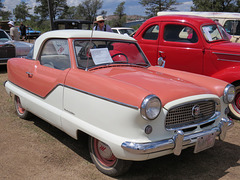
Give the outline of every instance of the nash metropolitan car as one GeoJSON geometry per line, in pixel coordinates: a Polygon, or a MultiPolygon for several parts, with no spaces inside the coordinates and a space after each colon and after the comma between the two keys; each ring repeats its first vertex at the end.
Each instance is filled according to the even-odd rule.
{"type": "Polygon", "coordinates": [[[233,84],[236,88],[236,97],[233,103],[229,104],[231,116],[240,120],[240,73],[239,75],[240,67],[240,43],[234,43],[230,42],[228,36],[223,27],[216,23],[211,19],[197,16],[177,15],[164,15],[151,18],[142,24],[135,34],[134,37],[138,42],[144,52],[152,65],[158,65],[158,58],[164,58],[166,67],[169,68],[201,74],[220,79],[233,84]]]}
{"type": "Polygon", "coordinates": [[[6,64],[9,58],[16,57],[26,56],[32,48],[33,44],[25,42],[19,41],[15,41],[11,39],[11,38],[4,30],[0,29],[0,65],[5,64],[6,64]]]}
{"type": "Polygon", "coordinates": [[[151,66],[146,57],[134,39],[128,36],[124,36],[114,33],[85,30],[58,30],[45,33],[37,39],[33,49],[26,58],[13,58],[8,61],[8,79],[4,84],[7,92],[13,97],[18,116],[24,119],[29,118],[33,114],[52,124],[77,140],[82,132],[89,136],[89,151],[93,162],[100,171],[110,176],[119,176],[129,169],[132,161],[141,161],[151,159],[170,154],[180,155],[183,149],[193,146],[195,154],[214,146],[215,138],[219,136],[219,140],[224,140],[227,130],[232,127],[233,121],[227,117],[228,105],[234,98],[234,86],[224,81],[200,75],[165,68],[157,66],[151,66]]]}

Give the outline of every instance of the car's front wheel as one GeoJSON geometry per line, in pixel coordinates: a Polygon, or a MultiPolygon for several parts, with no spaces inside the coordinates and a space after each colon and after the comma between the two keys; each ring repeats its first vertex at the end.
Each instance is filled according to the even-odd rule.
{"type": "Polygon", "coordinates": [[[15,95],[14,98],[14,102],[17,114],[20,118],[25,119],[29,118],[31,116],[30,112],[29,112],[23,108],[19,97],[15,95]]]}
{"type": "Polygon", "coordinates": [[[236,85],[235,86],[235,98],[232,104],[229,105],[230,113],[231,116],[236,119],[240,120],[240,84],[236,85]]]}
{"type": "Polygon", "coordinates": [[[91,158],[93,162],[99,171],[107,175],[112,176],[117,176],[121,175],[127,171],[128,171],[131,166],[132,162],[130,161],[122,160],[115,157],[110,148],[108,145],[92,137],[89,137],[89,149],[91,158]]]}

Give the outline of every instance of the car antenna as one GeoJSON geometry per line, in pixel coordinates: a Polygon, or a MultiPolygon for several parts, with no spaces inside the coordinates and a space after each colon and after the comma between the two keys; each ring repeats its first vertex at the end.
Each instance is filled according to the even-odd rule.
{"type": "MultiPolygon", "coordinates": [[[[91,46],[93,34],[94,28],[94,19],[92,25],[92,30],[90,39],[89,43],[91,46]]],[[[87,58],[87,62],[86,66],[85,71],[88,71],[88,67],[89,59],[90,56],[88,55],[87,58]]],[[[90,48],[86,51],[89,51],[86,53],[89,54],[90,50],[90,48]]]]}

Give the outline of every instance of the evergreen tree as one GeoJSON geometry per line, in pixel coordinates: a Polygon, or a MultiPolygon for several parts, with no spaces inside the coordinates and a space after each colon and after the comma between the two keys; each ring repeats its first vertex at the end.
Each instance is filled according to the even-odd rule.
{"type": "Polygon", "coordinates": [[[239,12],[239,5],[238,7],[239,0],[235,1],[237,0],[193,0],[193,6],[191,8],[192,11],[203,11],[220,12],[239,12]]]}
{"type": "MultiPolygon", "coordinates": [[[[67,1],[68,0],[49,0],[51,5],[53,14],[53,18],[54,20],[61,16],[68,10],[67,1]]],[[[49,13],[48,0],[36,0],[37,4],[38,3],[40,4],[37,6],[35,6],[34,11],[35,14],[39,14],[41,19],[41,20],[45,20],[49,18],[49,13]]]]}
{"type": "Polygon", "coordinates": [[[173,10],[177,9],[171,6],[176,5],[177,5],[181,4],[176,1],[178,0],[140,0],[140,2],[139,3],[145,7],[146,7],[146,9],[145,13],[151,17],[156,16],[157,12],[162,11],[169,10],[173,10]]]}
{"type": "Polygon", "coordinates": [[[115,16],[117,16],[117,18],[115,21],[114,19],[113,26],[117,26],[119,27],[123,26],[124,23],[126,23],[126,14],[124,13],[125,7],[124,8],[125,2],[121,2],[117,7],[114,13],[115,16]]]}
{"type": "Polygon", "coordinates": [[[27,21],[25,20],[29,17],[31,17],[31,16],[28,11],[31,9],[33,9],[26,5],[28,4],[23,1],[21,1],[21,2],[18,6],[17,4],[15,9],[13,9],[13,13],[16,19],[16,21],[21,21],[19,22],[25,21],[27,21]]]}

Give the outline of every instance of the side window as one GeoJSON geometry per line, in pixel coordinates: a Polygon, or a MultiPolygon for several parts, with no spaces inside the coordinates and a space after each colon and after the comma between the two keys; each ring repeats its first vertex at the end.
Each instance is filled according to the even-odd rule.
{"type": "Polygon", "coordinates": [[[164,39],[165,41],[180,42],[190,43],[194,43],[198,42],[198,38],[196,32],[190,27],[182,25],[170,24],[168,25],[166,25],[164,29],[164,39]]]}
{"type": "Polygon", "coordinates": [[[70,61],[69,52],[68,43],[67,39],[53,39],[49,40],[45,43],[43,48],[39,59],[41,64],[41,65],[56,69],[63,70],[70,68],[70,61]]]}
{"type": "Polygon", "coordinates": [[[29,52],[26,57],[26,59],[33,59],[34,45],[29,52]]]}
{"type": "Polygon", "coordinates": [[[153,40],[157,40],[158,38],[159,30],[159,26],[157,25],[153,25],[155,26],[152,26],[146,30],[143,36],[143,39],[153,40]]]}
{"type": "Polygon", "coordinates": [[[227,20],[224,25],[225,30],[231,35],[240,35],[240,21],[236,20],[227,20]]]}
{"type": "Polygon", "coordinates": [[[116,29],[112,29],[112,30],[114,33],[118,33],[116,29]]]}

